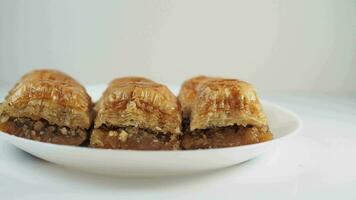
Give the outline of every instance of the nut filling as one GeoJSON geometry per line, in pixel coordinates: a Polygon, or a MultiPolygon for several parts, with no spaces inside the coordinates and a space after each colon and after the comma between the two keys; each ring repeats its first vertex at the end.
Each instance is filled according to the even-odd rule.
{"type": "Polygon", "coordinates": [[[136,127],[112,127],[102,126],[99,128],[94,130],[91,136],[90,145],[92,147],[100,148],[123,149],[149,150],[174,150],[179,149],[179,141],[176,134],[166,133],[158,133],[148,129],[143,129],[136,127]]]}
{"type": "Polygon", "coordinates": [[[190,122],[184,121],[185,132],[183,136],[181,145],[183,149],[195,149],[216,148],[237,146],[258,143],[274,139],[273,136],[268,127],[254,127],[249,125],[245,127],[236,125],[227,127],[220,127],[190,131],[187,125],[190,122]]]}
{"type": "Polygon", "coordinates": [[[39,141],[52,143],[59,144],[78,145],[82,143],[87,137],[87,131],[79,128],[73,129],[66,127],[60,127],[56,125],[49,124],[46,120],[42,119],[38,120],[33,120],[29,118],[14,118],[12,117],[8,118],[2,117],[0,125],[0,129],[10,134],[25,138],[39,141]]]}

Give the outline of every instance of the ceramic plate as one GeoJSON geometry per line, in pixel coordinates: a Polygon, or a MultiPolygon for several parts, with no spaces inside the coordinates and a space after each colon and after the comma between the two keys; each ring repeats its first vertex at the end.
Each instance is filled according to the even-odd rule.
{"type": "MultiPolygon", "coordinates": [[[[298,132],[301,127],[301,120],[293,113],[286,109],[269,102],[262,101],[262,104],[269,121],[270,128],[274,135],[274,139],[271,141],[255,144],[236,147],[214,149],[175,151],[148,151],[126,150],[117,150],[99,149],[52,144],[34,141],[17,137],[0,132],[0,137],[5,140],[23,150],[35,156],[54,163],[71,168],[90,172],[113,175],[122,175],[129,176],[133,175],[140,176],[147,176],[168,175],[193,173],[216,169],[238,164],[258,156],[274,147],[274,145],[288,138],[298,132]]],[[[93,99],[97,99],[105,87],[101,86],[99,87],[88,87],[88,92],[92,95],[93,99]]]]}

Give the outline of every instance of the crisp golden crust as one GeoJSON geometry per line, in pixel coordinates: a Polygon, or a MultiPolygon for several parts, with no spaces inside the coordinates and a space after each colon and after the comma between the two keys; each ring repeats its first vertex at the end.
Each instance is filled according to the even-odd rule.
{"type": "Polygon", "coordinates": [[[183,98],[188,95],[184,95],[184,89],[181,90],[180,98],[182,105],[189,105],[189,110],[188,108],[190,123],[190,130],[201,129],[205,129],[215,127],[223,127],[235,125],[239,125],[244,126],[251,125],[259,127],[267,125],[267,121],[258,98],[253,88],[249,83],[235,79],[211,78],[206,77],[202,78],[198,78],[190,90],[193,91],[189,98],[183,98]]]}
{"type": "Polygon", "coordinates": [[[182,86],[179,93],[178,98],[182,107],[183,112],[183,116],[184,118],[189,117],[191,111],[192,105],[196,97],[197,93],[197,91],[200,85],[208,80],[214,79],[211,77],[201,76],[197,76],[185,81],[182,85],[182,86]]]}
{"type": "Polygon", "coordinates": [[[21,79],[9,93],[1,107],[0,111],[2,116],[17,117],[27,117],[34,120],[45,119],[50,123],[60,126],[66,126],[70,128],[77,128],[77,127],[86,129],[90,127],[91,123],[90,111],[92,105],[90,96],[86,92],[85,88],[72,78],[64,73],[54,70],[35,70],[23,76],[21,79]]]}
{"type": "Polygon", "coordinates": [[[103,125],[117,127],[125,127],[132,126],[152,130],[158,133],[166,133],[181,134],[181,124],[182,120],[181,115],[181,109],[177,99],[171,91],[165,86],[144,78],[138,77],[126,77],[113,80],[105,91],[95,107],[97,114],[95,120],[95,128],[99,128],[103,125]]]}

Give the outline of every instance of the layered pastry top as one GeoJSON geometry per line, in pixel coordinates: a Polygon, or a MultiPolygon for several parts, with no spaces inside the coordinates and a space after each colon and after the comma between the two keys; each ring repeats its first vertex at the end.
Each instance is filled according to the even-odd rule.
{"type": "Polygon", "coordinates": [[[2,109],[2,115],[7,115],[13,117],[26,117],[37,120],[42,118],[52,124],[56,124],[59,126],[66,126],[72,128],[80,127],[81,128],[89,128],[91,123],[90,116],[91,99],[84,87],[71,77],[61,72],[54,70],[36,70],[24,75],[22,78],[9,93],[1,107],[2,109]]]}
{"type": "Polygon", "coordinates": [[[181,131],[181,109],[175,96],[166,86],[154,82],[148,79],[139,77],[126,77],[113,80],[105,91],[95,107],[97,114],[95,120],[95,128],[102,126],[104,124],[108,126],[117,126],[119,127],[132,126],[164,133],[170,132],[178,135],[181,131]]]}
{"type": "Polygon", "coordinates": [[[195,99],[197,95],[198,89],[201,84],[209,80],[214,79],[211,77],[202,76],[198,76],[188,80],[183,83],[179,93],[178,98],[181,104],[183,112],[184,118],[188,118],[190,114],[193,102],[195,99]]]}
{"type": "Polygon", "coordinates": [[[183,110],[187,113],[190,120],[190,130],[201,129],[205,129],[211,127],[221,127],[235,125],[240,125],[244,126],[251,125],[260,127],[267,125],[267,120],[265,115],[262,110],[260,102],[251,84],[235,79],[212,78],[200,76],[189,80],[184,83],[180,92],[179,98],[183,106],[183,110]]]}
{"type": "Polygon", "coordinates": [[[54,70],[35,70],[23,76],[21,79],[9,93],[0,107],[1,124],[0,129],[8,133],[28,138],[47,142],[69,144],[77,145],[84,141],[86,137],[86,129],[90,128],[91,124],[91,99],[84,87],[71,77],[61,72],[54,70]]]}

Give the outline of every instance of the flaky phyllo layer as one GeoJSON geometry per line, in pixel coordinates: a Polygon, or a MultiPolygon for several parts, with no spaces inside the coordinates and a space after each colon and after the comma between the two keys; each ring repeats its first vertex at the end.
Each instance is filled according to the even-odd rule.
{"type": "Polygon", "coordinates": [[[258,134],[261,136],[256,136],[254,140],[250,140],[256,143],[260,142],[273,138],[269,130],[266,117],[263,111],[259,100],[253,88],[249,83],[235,79],[227,79],[215,77],[210,77],[200,76],[188,80],[184,82],[178,97],[183,107],[183,116],[187,122],[185,128],[185,133],[183,137],[183,143],[188,141],[193,143],[189,145],[197,148],[202,147],[219,147],[243,145],[252,142],[243,142],[245,137],[254,137],[249,133],[258,134]]]}
{"type": "MultiPolygon", "coordinates": [[[[137,77],[126,77],[113,80],[95,106],[96,117],[95,117],[93,134],[91,138],[91,145],[98,147],[110,146],[110,148],[124,148],[145,149],[143,143],[146,143],[146,149],[151,149],[149,145],[154,146],[161,143],[163,150],[164,143],[172,141],[178,142],[178,137],[181,133],[181,124],[182,120],[181,113],[181,108],[176,97],[166,86],[156,83],[148,79],[137,77]],[[117,136],[119,143],[110,142],[113,144],[108,145],[109,141],[107,136],[110,132],[112,136],[117,136]],[[160,136],[169,137],[168,141],[162,141],[160,136]]],[[[156,147],[159,149],[162,147],[156,147]]]]}
{"type": "Polygon", "coordinates": [[[47,142],[69,144],[78,145],[86,138],[87,130],[91,125],[91,99],[82,85],[69,76],[61,72],[54,70],[35,70],[23,76],[21,79],[9,93],[2,104],[0,106],[1,130],[8,133],[27,138],[47,142]],[[33,129],[41,124],[51,128],[40,130],[33,129]],[[67,133],[60,141],[56,135],[61,135],[61,131],[56,130],[62,130],[67,133]],[[77,137],[74,142],[69,139],[72,133],[74,138],[80,135],[79,140],[77,137]]]}
{"type": "Polygon", "coordinates": [[[113,80],[98,102],[95,107],[97,114],[95,120],[95,128],[101,127],[102,125],[120,127],[132,126],[163,133],[168,133],[179,134],[181,131],[181,109],[175,96],[167,87],[144,78],[134,77],[127,77],[113,80]]]}
{"type": "Polygon", "coordinates": [[[9,93],[2,105],[1,111],[2,115],[7,115],[11,117],[26,117],[37,120],[42,118],[53,124],[56,124],[60,126],[66,126],[72,128],[80,127],[81,128],[89,128],[91,123],[90,117],[91,99],[84,87],[72,78],[61,72],[53,70],[37,70],[24,75],[22,78],[9,93]]]}

